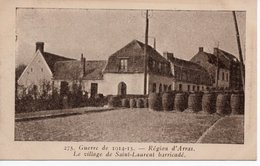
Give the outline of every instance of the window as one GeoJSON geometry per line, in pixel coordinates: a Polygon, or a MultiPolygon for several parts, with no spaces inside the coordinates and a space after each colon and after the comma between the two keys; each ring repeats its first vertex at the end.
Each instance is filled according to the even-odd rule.
{"type": "Polygon", "coordinates": [[[156,65],[156,63],[153,59],[152,61],[152,68],[155,69],[156,65]]]}
{"type": "Polygon", "coordinates": [[[193,91],[195,91],[195,85],[193,85],[193,91]]]}
{"type": "Polygon", "coordinates": [[[128,64],[127,63],[127,59],[121,59],[120,62],[120,71],[127,71],[128,64]]]}
{"type": "Polygon", "coordinates": [[[153,83],[152,88],[152,92],[156,92],[156,83],[153,83]]]}
{"type": "Polygon", "coordinates": [[[164,67],[164,72],[166,75],[167,71],[167,64],[165,62],[164,67]]]}
{"type": "Polygon", "coordinates": [[[228,73],[226,73],[226,81],[228,81],[228,73]]]}
{"type": "Polygon", "coordinates": [[[189,92],[190,90],[190,85],[187,86],[188,90],[189,92]]]}
{"type": "Polygon", "coordinates": [[[43,68],[41,68],[41,72],[43,72],[43,68]]]}
{"type": "Polygon", "coordinates": [[[182,84],[179,84],[179,90],[182,91],[182,84]]]}
{"type": "Polygon", "coordinates": [[[160,61],[158,67],[159,65],[159,70],[161,73],[162,67],[162,63],[161,65],[160,61]]]}
{"type": "Polygon", "coordinates": [[[167,85],[164,85],[164,92],[168,91],[167,90],[167,85]]]}
{"type": "Polygon", "coordinates": [[[222,72],[222,80],[224,80],[224,72],[222,72]]]}
{"type": "Polygon", "coordinates": [[[201,90],[200,89],[199,85],[198,87],[197,85],[197,91],[201,90]]]}
{"type": "Polygon", "coordinates": [[[171,91],[172,90],[172,86],[170,85],[169,84],[168,91],[171,91]]]}
{"type": "Polygon", "coordinates": [[[204,86],[202,86],[202,90],[204,91],[204,86]]]}

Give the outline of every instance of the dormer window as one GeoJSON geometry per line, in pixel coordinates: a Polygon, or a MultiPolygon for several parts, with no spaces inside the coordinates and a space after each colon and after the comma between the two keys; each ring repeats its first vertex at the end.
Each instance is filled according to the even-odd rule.
{"type": "Polygon", "coordinates": [[[127,71],[128,64],[128,60],[126,59],[121,59],[120,62],[120,71],[127,71]]]}

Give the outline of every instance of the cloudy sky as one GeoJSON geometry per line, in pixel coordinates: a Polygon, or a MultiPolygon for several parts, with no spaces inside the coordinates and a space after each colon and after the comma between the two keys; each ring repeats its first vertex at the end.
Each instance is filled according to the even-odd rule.
{"type": "MultiPolygon", "coordinates": [[[[45,42],[45,51],[68,57],[79,59],[82,52],[87,60],[95,60],[106,59],[112,54],[133,40],[136,39],[143,42],[145,29],[145,19],[141,10],[95,10],[73,9],[17,9],[16,26],[17,42],[16,55],[16,64],[27,64],[32,60],[35,50],[35,42],[40,41],[45,42]]],[[[151,13],[149,31],[149,36],[156,38],[156,50],[161,53],[165,51],[173,52],[176,57],[188,60],[198,52],[198,47],[202,46],[206,52],[213,52],[213,48],[219,44],[219,48],[227,51],[238,57],[238,51],[233,16],[231,11],[159,11],[153,10],[151,13]]],[[[237,16],[243,49],[244,54],[245,38],[245,32],[246,12],[237,12],[237,16]]],[[[153,38],[149,38],[150,45],[153,45],[153,38]]]]}

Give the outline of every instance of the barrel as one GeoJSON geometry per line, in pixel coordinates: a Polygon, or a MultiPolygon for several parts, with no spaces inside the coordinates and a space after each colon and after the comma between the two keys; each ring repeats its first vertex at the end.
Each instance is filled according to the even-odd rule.
{"type": "Polygon", "coordinates": [[[183,111],[187,108],[187,98],[185,93],[178,93],[175,95],[174,106],[175,110],[182,112],[183,111]]]}
{"type": "Polygon", "coordinates": [[[200,100],[201,96],[199,94],[193,93],[194,94],[190,94],[188,98],[188,109],[194,112],[196,112],[200,111],[201,107],[201,98],[200,100]]]}
{"type": "Polygon", "coordinates": [[[125,98],[126,99],[122,99],[121,102],[122,107],[126,107],[129,108],[130,107],[129,103],[129,99],[125,98]]]}
{"type": "Polygon", "coordinates": [[[225,115],[230,114],[230,96],[229,94],[225,94],[221,93],[222,94],[218,94],[216,102],[216,111],[218,114],[225,115]]]}
{"type": "Polygon", "coordinates": [[[136,103],[136,107],[139,108],[144,108],[144,102],[142,98],[139,98],[135,99],[136,103]]]}
{"type": "Polygon", "coordinates": [[[149,101],[148,99],[149,103],[148,101],[149,104],[149,108],[153,110],[158,111],[162,110],[162,106],[161,99],[160,95],[157,93],[150,93],[149,96],[149,101]]]}
{"type": "Polygon", "coordinates": [[[164,94],[163,92],[162,99],[162,107],[164,111],[172,111],[174,106],[174,93],[166,92],[164,94]]]}
{"type": "Polygon", "coordinates": [[[117,107],[121,106],[121,104],[120,97],[116,96],[110,96],[108,100],[108,106],[111,107],[117,107]]]}
{"type": "Polygon", "coordinates": [[[199,111],[203,110],[202,109],[202,98],[204,93],[202,92],[199,92],[197,93],[198,97],[199,102],[198,100],[199,103],[198,108],[199,111]]]}
{"type": "Polygon", "coordinates": [[[144,106],[144,108],[148,108],[149,106],[148,102],[148,98],[143,98],[144,106]]]}
{"type": "Polygon", "coordinates": [[[130,99],[129,102],[130,108],[136,108],[136,100],[134,99],[130,99]]]}
{"type": "Polygon", "coordinates": [[[206,112],[207,113],[211,114],[216,112],[216,95],[213,93],[205,92],[202,98],[202,111],[206,112]]]}
{"type": "Polygon", "coordinates": [[[230,103],[231,109],[231,113],[234,114],[244,114],[244,95],[240,93],[235,93],[231,95],[230,103]]]}

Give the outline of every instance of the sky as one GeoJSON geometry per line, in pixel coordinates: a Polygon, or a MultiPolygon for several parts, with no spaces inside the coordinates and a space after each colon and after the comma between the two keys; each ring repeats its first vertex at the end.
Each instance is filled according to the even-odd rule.
{"type": "MultiPolygon", "coordinates": [[[[16,33],[17,37],[16,44],[16,65],[23,64],[27,65],[33,59],[35,51],[35,43],[38,41],[45,42],[44,51],[76,59],[79,59],[82,52],[87,60],[107,60],[109,56],[116,52],[134,39],[144,42],[145,26],[144,10],[98,10],[76,9],[40,9],[18,8],[16,14],[16,33]]],[[[173,52],[175,57],[190,60],[198,51],[198,47],[204,47],[204,51],[211,53],[213,52],[213,48],[219,46],[219,48],[231,53],[238,57],[238,50],[236,38],[236,34],[232,12],[230,11],[198,11],[150,10],[149,25],[149,44],[153,46],[153,37],[156,37],[156,49],[161,55],[164,51],[173,52]]],[[[237,17],[242,47],[244,57],[245,50],[246,12],[237,12],[237,17]]]]}

